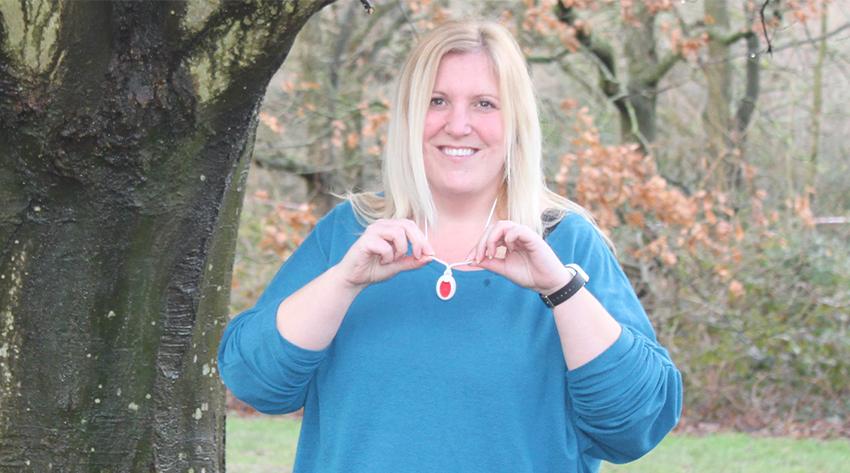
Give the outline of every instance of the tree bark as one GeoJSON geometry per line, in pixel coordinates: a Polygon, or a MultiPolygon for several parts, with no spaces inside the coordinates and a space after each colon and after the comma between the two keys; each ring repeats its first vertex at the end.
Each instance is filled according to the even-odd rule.
{"type": "MultiPolygon", "coordinates": [[[[760,83],[760,47],[758,35],[748,29],[735,30],[731,28],[730,17],[726,0],[705,3],[705,16],[713,21],[709,30],[708,61],[703,70],[706,77],[708,95],[703,116],[703,125],[706,135],[707,150],[712,160],[713,180],[718,187],[728,189],[739,189],[743,183],[745,161],[744,144],[747,130],[758,99],[760,83]],[[747,58],[744,81],[744,94],[733,117],[732,114],[732,94],[731,45],[740,40],[745,40],[747,48],[747,58]]],[[[755,20],[756,11],[751,8],[747,12],[749,25],[755,20]]]]}
{"type": "Polygon", "coordinates": [[[810,149],[806,177],[805,192],[810,201],[810,203],[814,201],[815,195],[821,123],[823,101],[822,97],[823,85],[823,72],[824,60],[827,52],[826,41],[826,36],[828,25],[828,3],[822,0],[821,5],[821,34],[822,38],[818,46],[818,54],[816,63],[813,72],[813,90],[812,119],[810,127],[810,149]]]}
{"type": "Polygon", "coordinates": [[[703,125],[706,135],[706,148],[713,163],[716,175],[716,182],[725,187],[727,183],[734,181],[737,165],[731,152],[732,145],[731,132],[731,114],[730,110],[731,94],[730,43],[718,38],[718,32],[725,33],[730,27],[727,0],[705,1],[705,17],[711,19],[711,40],[708,45],[708,60],[703,70],[706,80],[708,94],[703,117],[703,125]]]}
{"type": "Polygon", "coordinates": [[[1,0],[0,5],[0,389],[0,471],[224,471],[224,392],[215,364],[216,351],[227,317],[234,241],[259,106],[270,78],[282,63],[298,30],[329,0],[261,2],[69,2],[1,0]]]}

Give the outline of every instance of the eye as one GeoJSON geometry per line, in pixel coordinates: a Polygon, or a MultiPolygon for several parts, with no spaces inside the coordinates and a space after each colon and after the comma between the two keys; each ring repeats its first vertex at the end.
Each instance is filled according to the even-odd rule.
{"type": "Polygon", "coordinates": [[[430,105],[433,106],[441,106],[445,104],[445,102],[443,98],[437,97],[435,97],[430,100],[430,105]]]}
{"type": "Polygon", "coordinates": [[[479,108],[486,109],[495,109],[498,107],[494,103],[488,100],[480,100],[477,105],[479,108]]]}

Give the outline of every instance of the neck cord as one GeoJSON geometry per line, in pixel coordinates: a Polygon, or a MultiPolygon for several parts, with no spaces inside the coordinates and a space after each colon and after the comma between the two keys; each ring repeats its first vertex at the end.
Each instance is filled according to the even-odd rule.
{"type": "MultiPolygon", "coordinates": [[[[443,275],[437,282],[437,294],[440,299],[445,300],[451,299],[455,293],[456,289],[456,283],[452,275],[452,268],[458,266],[471,264],[474,260],[467,260],[450,264],[432,255],[432,260],[444,265],[446,269],[443,275]]],[[[498,201],[498,197],[494,202],[484,227],[486,229],[490,224],[498,201]]],[[[428,223],[426,218],[424,226],[426,241],[428,238],[428,223]]]]}
{"type": "MultiPolygon", "coordinates": [[[[450,264],[440,259],[435,256],[432,256],[432,260],[442,264],[449,270],[453,267],[462,265],[466,264],[470,264],[474,261],[470,260],[450,264]]],[[[490,224],[498,201],[498,197],[494,202],[492,206],[486,222],[484,228],[486,229],[490,224]]],[[[426,218],[424,226],[426,241],[428,238],[428,223],[426,218]]]]}

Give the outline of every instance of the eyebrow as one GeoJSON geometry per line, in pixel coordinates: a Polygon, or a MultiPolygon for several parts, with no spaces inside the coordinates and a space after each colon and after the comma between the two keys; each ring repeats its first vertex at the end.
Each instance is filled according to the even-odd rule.
{"type": "MultiPolygon", "coordinates": [[[[479,94],[472,96],[473,99],[480,99],[484,98],[497,101],[500,101],[501,99],[499,95],[494,95],[487,93],[479,94]]],[[[432,90],[432,95],[447,95],[447,93],[437,89],[432,90]]]]}

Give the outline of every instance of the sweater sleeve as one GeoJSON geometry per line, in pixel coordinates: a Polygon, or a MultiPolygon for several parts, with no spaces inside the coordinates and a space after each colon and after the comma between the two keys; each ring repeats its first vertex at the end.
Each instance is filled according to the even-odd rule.
{"type": "Polygon", "coordinates": [[[568,392],[577,421],[577,426],[587,437],[586,454],[614,463],[623,463],[635,460],[654,448],[678,422],[682,405],[682,380],[667,351],[658,344],[654,331],[632,287],[612,253],[593,227],[580,216],[570,215],[564,238],[568,251],[563,255],[567,257],[572,249],[572,260],[580,265],[589,276],[588,289],[621,325],[623,330],[617,341],[603,353],[583,366],[567,372],[568,392]]]}
{"type": "Polygon", "coordinates": [[[291,412],[303,407],[310,384],[317,368],[326,355],[327,350],[313,351],[296,346],[281,336],[276,327],[277,308],[284,299],[321,274],[329,267],[327,248],[332,237],[334,212],[331,212],[322,220],[282,267],[265,290],[253,308],[240,314],[229,323],[224,333],[218,352],[218,364],[220,375],[227,386],[235,396],[263,413],[276,414],[291,412]]]}

